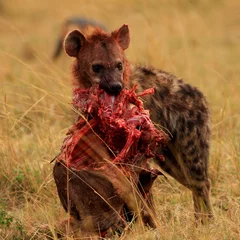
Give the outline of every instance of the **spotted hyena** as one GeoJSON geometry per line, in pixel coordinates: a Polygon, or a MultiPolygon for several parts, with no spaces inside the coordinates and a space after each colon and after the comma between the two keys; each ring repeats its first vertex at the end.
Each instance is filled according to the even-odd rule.
{"type": "Polygon", "coordinates": [[[138,66],[129,67],[129,64],[125,56],[124,51],[128,48],[130,41],[129,30],[127,24],[120,28],[120,29],[109,34],[98,29],[93,35],[86,37],[77,30],[70,32],[66,38],[65,43],[65,49],[68,55],[75,58],[73,66],[73,73],[75,82],[84,88],[88,88],[94,83],[99,83],[99,86],[111,94],[118,94],[125,87],[131,87],[138,83],[138,90],[141,91],[148,88],[154,87],[155,91],[154,96],[149,96],[144,99],[145,107],[150,110],[151,118],[155,123],[167,131],[171,140],[164,150],[159,150],[164,156],[166,160],[159,159],[155,159],[158,165],[166,172],[192,191],[196,216],[198,219],[201,214],[205,214],[210,217],[212,216],[212,210],[210,200],[210,181],[208,175],[208,165],[210,138],[210,117],[208,105],[205,97],[197,88],[186,83],[182,80],[167,72],[148,67],[138,66]]]}

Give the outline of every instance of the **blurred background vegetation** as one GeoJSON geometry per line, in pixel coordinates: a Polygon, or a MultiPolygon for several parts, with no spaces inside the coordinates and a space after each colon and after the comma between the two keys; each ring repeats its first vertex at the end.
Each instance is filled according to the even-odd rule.
{"type": "MultiPolygon", "coordinates": [[[[212,191],[215,219],[212,223],[195,228],[191,193],[171,178],[158,180],[154,189],[155,200],[162,239],[240,239],[240,80],[240,0],[150,0],[146,1],[128,0],[119,1],[115,0],[64,0],[60,1],[0,0],[0,239],[26,239],[28,234],[44,239],[38,229],[46,223],[51,229],[58,222],[67,217],[59,202],[52,175],[52,165],[50,161],[58,152],[67,130],[72,123],[71,102],[71,67],[72,59],[63,54],[56,62],[52,62],[51,57],[64,20],[74,15],[101,22],[111,31],[125,24],[129,25],[131,36],[131,44],[126,53],[131,63],[150,65],[172,73],[199,88],[207,97],[212,113],[212,140],[209,172],[213,185],[212,191]]],[[[121,239],[155,239],[155,232],[141,227],[136,227],[121,239]]]]}

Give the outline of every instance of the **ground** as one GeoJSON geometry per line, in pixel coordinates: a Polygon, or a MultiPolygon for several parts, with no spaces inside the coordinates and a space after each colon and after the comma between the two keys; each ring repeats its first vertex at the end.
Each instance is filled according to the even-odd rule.
{"type": "Polygon", "coordinates": [[[199,88],[208,99],[212,115],[212,134],[209,173],[212,183],[212,199],[215,217],[214,221],[203,226],[195,227],[194,223],[192,198],[190,192],[170,177],[166,180],[160,177],[154,187],[154,196],[157,212],[158,231],[154,231],[138,226],[127,232],[121,239],[153,239],[160,233],[163,240],[202,239],[240,239],[240,93],[239,77],[240,73],[240,32],[240,2],[236,0],[174,0],[149,1],[125,0],[121,1],[111,0],[86,1],[66,0],[56,2],[52,1],[11,0],[0,2],[0,124],[0,239],[25,239],[27,235],[38,232],[38,228],[46,224],[51,228],[56,223],[66,218],[66,214],[60,204],[53,179],[51,161],[58,152],[67,130],[72,125],[71,100],[71,59],[63,54],[57,62],[52,62],[51,57],[61,24],[68,16],[81,16],[102,22],[110,30],[114,30],[125,24],[129,25],[131,36],[131,43],[126,55],[132,63],[149,64],[174,74],[199,88]]]}

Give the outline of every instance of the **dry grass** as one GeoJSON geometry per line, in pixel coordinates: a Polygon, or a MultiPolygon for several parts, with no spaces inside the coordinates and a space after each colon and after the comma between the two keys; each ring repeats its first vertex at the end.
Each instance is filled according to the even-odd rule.
{"type": "MultiPolygon", "coordinates": [[[[173,73],[200,88],[204,93],[209,101],[212,113],[213,130],[210,163],[210,174],[213,185],[212,191],[215,219],[212,223],[195,228],[193,222],[193,210],[191,193],[171,178],[167,181],[160,179],[155,186],[154,193],[158,213],[159,231],[163,239],[169,240],[196,239],[240,239],[240,84],[239,80],[240,72],[240,32],[240,2],[236,0],[178,0],[144,1],[130,0],[126,1],[106,0],[58,1],[57,6],[55,1],[11,0],[13,1],[0,1],[0,127],[0,239],[25,239],[29,233],[37,232],[40,225],[47,224],[51,227],[61,219],[67,218],[60,204],[52,176],[52,166],[49,162],[57,153],[67,129],[71,124],[70,104],[71,100],[71,81],[70,68],[71,60],[64,56],[55,65],[50,59],[61,22],[68,16],[76,15],[99,20],[112,30],[118,28],[124,23],[129,24],[131,32],[131,46],[127,53],[130,60],[136,63],[147,63],[173,73]]],[[[137,226],[121,239],[155,239],[157,233],[137,226]]]]}

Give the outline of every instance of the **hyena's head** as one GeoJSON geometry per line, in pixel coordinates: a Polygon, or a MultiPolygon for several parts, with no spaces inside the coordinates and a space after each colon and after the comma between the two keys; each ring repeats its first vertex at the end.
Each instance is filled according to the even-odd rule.
{"type": "Polygon", "coordinates": [[[100,87],[110,94],[116,95],[123,89],[128,73],[128,63],[125,57],[124,51],[128,48],[130,40],[128,25],[124,25],[119,29],[109,34],[108,34],[99,29],[97,29],[92,35],[85,37],[79,30],[75,30],[69,33],[65,38],[64,47],[67,54],[72,57],[77,58],[73,66],[73,73],[79,84],[84,87],[89,88],[93,83],[98,83],[100,87]]]}

